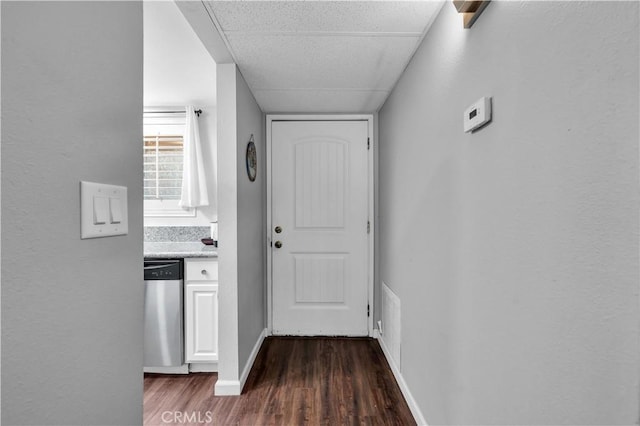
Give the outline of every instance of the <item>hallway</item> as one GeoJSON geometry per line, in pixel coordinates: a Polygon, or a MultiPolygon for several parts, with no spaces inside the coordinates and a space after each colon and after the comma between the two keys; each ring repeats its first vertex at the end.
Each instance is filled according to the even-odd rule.
{"type": "Polygon", "coordinates": [[[212,391],[217,375],[204,373],[185,376],[146,375],[144,381],[144,424],[148,426],[173,424],[260,425],[308,425],[325,424],[410,425],[415,423],[377,341],[369,338],[311,338],[267,337],[261,349],[241,396],[214,397],[212,391]]]}

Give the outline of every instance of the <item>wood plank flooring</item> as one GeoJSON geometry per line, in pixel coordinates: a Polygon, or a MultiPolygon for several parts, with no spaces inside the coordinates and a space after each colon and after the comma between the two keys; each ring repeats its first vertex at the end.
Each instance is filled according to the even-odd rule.
{"type": "Polygon", "coordinates": [[[376,339],[366,338],[315,338],[269,337],[264,341],[241,396],[213,397],[213,387],[217,377],[215,373],[199,373],[186,376],[146,374],[144,380],[144,425],[200,425],[204,424],[256,426],[271,425],[416,425],[376,339]]]}

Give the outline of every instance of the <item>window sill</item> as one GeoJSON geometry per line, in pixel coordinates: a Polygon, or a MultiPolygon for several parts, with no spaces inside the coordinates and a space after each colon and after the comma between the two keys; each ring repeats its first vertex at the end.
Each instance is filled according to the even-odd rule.
{"type": "Polygon", "coordinates": [[[196,208],[183,208],[179,206],[177,200],[144,200],[144,217],[196,217],[196,208]]]}

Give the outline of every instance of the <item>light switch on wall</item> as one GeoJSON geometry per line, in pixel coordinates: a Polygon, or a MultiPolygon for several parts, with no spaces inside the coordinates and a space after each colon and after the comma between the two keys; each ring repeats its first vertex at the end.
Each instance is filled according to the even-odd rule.
{"type": "Polygon", "coordinates": [[[118,224],[122,222],[121,202],[120,198],[111,197],[109,198],[110,212],[110,222],[113,224],[118,224]]]}
{"type": "Polygon", "coordinates": [[[108,202],[108,198],[99,196],[93,196],[93,225],[101,225],[106,224],[107,220],[108,202]]]}
{"type": "Polygon", "coordinates": [[[127,198],[127,187],[81,181],[80,186],[81,226],[81,239],[104,237],[118,235],[126,235],[128,231],[127,198]]]}

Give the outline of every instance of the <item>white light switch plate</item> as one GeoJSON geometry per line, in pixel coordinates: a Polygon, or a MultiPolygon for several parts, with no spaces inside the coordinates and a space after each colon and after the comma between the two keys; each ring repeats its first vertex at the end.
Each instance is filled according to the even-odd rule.
{"type": "Polygon", "coordinates": [[[125,235],[128,233],[127,194],[127,188],[123,186],[119,186],[89,182],[81,181],[80,186],[81,221],[81,239],[95,238],[119,235],[125,235]]]}

